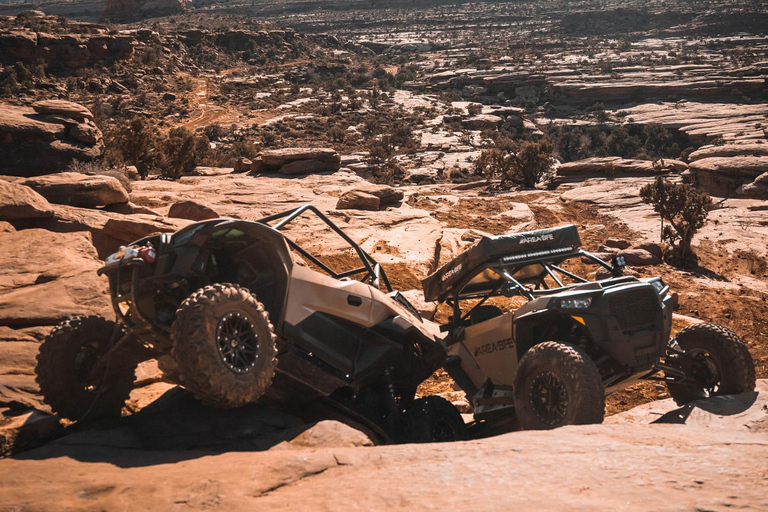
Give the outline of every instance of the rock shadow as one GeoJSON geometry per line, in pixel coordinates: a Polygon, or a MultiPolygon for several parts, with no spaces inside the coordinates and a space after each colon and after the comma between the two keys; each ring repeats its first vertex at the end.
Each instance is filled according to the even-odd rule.
{"type": "Polygon", "coordinates": [[[754,404],[758,397],[758,392],[754,391],[733,395],[716,396],[712,398],[694,401],[679,408],[668,412],[661,416],[651,423],[670,424],[686,424],[692,413],[697,409],[701,410],[713,415],[722,416],[731,416],[740,414],[746,411],[754,404]]]}
{"type": "Polygon", "coordinates": [[[69,433],[41,447],[13,456],[22,460],[42,460],[59,457],[69,457],[82,462],[110,463],[123,468],[148,466],[178,462],[233,451],[266,451],[282,443],[294,443],[298,446],[311,447],[329,444],[333,446],[365,446],[374,444],[351,420],[347,425],[334,422],[323,422],[310,406],[301,418],[293,412],[256,403],[234,409],[217,409],[202,405],[189,393],[180,388],[174,388],[134,415],[98,424],[77,424],[67,429],[69,433]],[[324,428],[317,428],[320,423],[325,423],[324,428]]]}

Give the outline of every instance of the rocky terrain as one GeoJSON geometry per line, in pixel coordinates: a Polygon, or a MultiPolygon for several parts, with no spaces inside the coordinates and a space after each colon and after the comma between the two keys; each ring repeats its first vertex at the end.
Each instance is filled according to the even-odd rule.
{"type": "MultiPolygon", "coordinates": [[[[448,446],[374,446],[376,439],[322,410],[280,411],[257,405],[235,411],[212,411],[196,404],[187,393],[163,381],[154,361],[137,370],[137,387],[120,421],[89,426],[65,425],[42,402],[34,374],[38,345],[56,323],[79,314],[113,315],[105,280],[95,275],[104,258],[122,246],[150,233],[175,231],[195,221],[222,216],[253,220],[307,203],[317,206],[376,258],[425,317],[446,321],[448,307],[424,302],[419,281],[482,236],[576,223],[586,249],[608,257],[621,252],[636,276],[661,276],[679,298],[673,330],[705,319],[739,332],[750,348],[759,380],[768,378],[768,37],[765,5],[742,1],[677,3],[646,9],[637,2],[542,6],[531,2],[281,2],[255,0],[185,5],[177,2],[51,3],[0,7],[0,368],[0,455],[0,498],[6,510],[117,510],[139,502],[148,510],[182,507],[222,509],[364,507],[370,510],[440,508],[495,510],[517,505],[533,509],[765,509],[766,382],[759,382],[759,393],[720,398],[677,409],[661,384],[642,383],[608,397],[606,425],[564,428],[550,433],[522,432],[448,446]],[[658,176],[711,193],[714,207],[694,240],[699,265],[683,269],[664,262],[658,216],[638,191],[658,176]],[[510,142],[551,144],[555,160],[535,188],[511,187],[484,173],[482,153],[510,142]],[[102,20],[104,6],[116,14],[102,20]]],[[[333,264],[343,266],[350,257],[332,235],[300,221],[286,233],[333,264]]],[[[419,388],[422,394],[441,394],[468,413],[470,406],[441,369],[419,388]]],[[[597,269],[579,262],[575,270],[594,276],[597,269]]]]}

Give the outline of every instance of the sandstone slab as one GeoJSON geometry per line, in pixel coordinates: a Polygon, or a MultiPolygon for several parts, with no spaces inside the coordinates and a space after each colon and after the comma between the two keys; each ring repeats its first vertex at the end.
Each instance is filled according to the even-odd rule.
{"type": "Polygon", "coordinates": [[[79,104],[63,100],[42,100],[32,104],[32,108],[39,114],[57,114],[80,120],[93,120],[93,115],[89,109],[79,104]]]}
{"type": "Polygon", "coordinates": [[[714,157],[697,160],[691,163],[690,169],[698,185],[711,194],[720,197],[726,197],[732,195],[740,186],[750,183],[763,173],[768,172],[768,156],[735,156],[733,157],[714,157]]]}
{"type": "Polygon", "coordinates": [[[376,211],[380,209],[381,200],[377,196],[358,190],[352,190],[344,193],[339,199],[336,206],[336,210],[348,209],[369,210],[376,211]]]}
{"type": "Polygon", "coordinates": [[[88,175],[71,172],[64,172],[55,174],[30,178],[21,182],[21,184],[31,188],[53,203],[73,206],[90,208],[128,202],[129,198],[128,193],[118,179],[104,175],[88,175]]]}
{"type": "Polygon", "coordinates": [[[49,217],[53,215],[53,209],[47,200],[42,196],[29,187],[16,183],[0,180],[0,220],[11,221],[22,219],[49,217]]]}
{"type": "Polygon", "coordinates": [[[106,279],[96,276],[96,270],[102,265],[93,246],[90,233],[54,233],[40,229],[26,229],[22,231],[0,234],[0,239],[3,249],[0,253],[0,325],[23,327],[41,325],[53,325],[66,318],[79,314],[96,314],[111,315],[111,304],[108,294],[106,279]]]}

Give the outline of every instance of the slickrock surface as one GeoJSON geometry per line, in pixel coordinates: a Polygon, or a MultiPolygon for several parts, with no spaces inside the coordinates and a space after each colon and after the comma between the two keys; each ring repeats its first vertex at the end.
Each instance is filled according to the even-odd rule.
{"type": "MultiPolygon", "coordinates": [[[[768,452],[768,382],[760,381],[760,392],[698,402],[678,410],[666,402],[648,404],[601,425],[565,427],[554,431],[512,433],[484,440],[447,444],[365,447],[366,441],[347,426],[325,422],[291,429],[286,417],[269,411],[252,412],[256,430],[271,422],[260,446],[244,451],[230,451],[225,448],[183,449],[171,446],[142,447],[139,426],[80,432],[12,458],[0,461],[0,498],[5,506],[26,509],[123,510],[127,503],[141,503],[142,510],[163,511],[178,507],[214,510],[333,510],[357,508],[374,511],[447,509],[488,511],[514,508],[587,511],[617,509],[670,510],[690,509],[711,510],[738,508],[757,511],[768,507],[765,487],[765,462],[768,452]]],[[[145,439],[151,438],[151,431],[174,423],[166,419],[144,425],[145,439]]],[[[232,413],[211,412],[211,416],[234,420],[232,413]]],[[[191,439],[183,430],[178,438],[168,439],[191,439]]],[[[162,410],[164,396],[154,408],[162,410]]]]}

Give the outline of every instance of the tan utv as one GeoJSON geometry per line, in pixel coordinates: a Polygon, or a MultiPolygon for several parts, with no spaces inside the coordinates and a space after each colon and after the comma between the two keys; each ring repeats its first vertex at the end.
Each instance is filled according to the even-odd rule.
{"type": "Polygon", "coordinates": [[[44,399],[58,415],[75,421],[119,415],[133,385],[137,363],[155,357],[168,378],[192,392],[202,403],[217,407],[236,407],[259,400],[268,403],[312,404],[320,399],[388,441],[450,441],[464,438],[464,423],[456,408],[440,397],[416,398],[416,387],[444,363],[447,354],[437,338],[438,326],[424,321],[404,296],[393,290],[385,272],[377,262],[315,207],[308,205],[255,221],[216,219],[195,223],[177,232],[146,237],[110,256],[99,272],[108,276],[116,320],[79,316],[56,327],[42,344],[36,372],[44,399]],[[337,271],[287,237],[283,229],[303,214],[315,214],[321,228],[329,228],[349,246],[345,254],[357,260],[351,269],[337,271]]]}
{"type": "Polygon", "coordinates": [[[474,408],[475,423],[470,426],[472,437],[512,429],[520,425],[526,429],[549,429],[568,424],[599,423],[603,421],[606,395],[643,379],[665,382],[671,396],[681,405],[700,398],[751,391],[755,388],[755,368],[746,344],[729,329],[705,322],[686,328],[670,339],[672,320],[672,296],[660,277],[644,279],[623,275],[624,258],[618,257],[610,264],[581,249],[581,242],[576,226],[571,225],[522,233],[486,237],[422,281],[425,300],[445,302],[452,306],[452,315],[441,329],[446,332],[445,343],[449,356],[444,368],[464,391],[474,408]],[[568,263],[582,264],[582,260],[602,266],[612,277],[592,282],[576,274],[568,263]],[[488,302],[496,300],[511,302],[512,298],[525,302],[521,307],[507,312],[488,302]]]}

